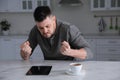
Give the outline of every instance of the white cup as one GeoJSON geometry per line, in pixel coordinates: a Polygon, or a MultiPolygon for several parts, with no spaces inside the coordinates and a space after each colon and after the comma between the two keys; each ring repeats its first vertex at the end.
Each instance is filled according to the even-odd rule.
{"type": "Polygon", "coordinates": [[[81,71],[82,67],[82,64],[78,63],[70,63],[70,72],[74,75],[79,75],[81,71]]]}

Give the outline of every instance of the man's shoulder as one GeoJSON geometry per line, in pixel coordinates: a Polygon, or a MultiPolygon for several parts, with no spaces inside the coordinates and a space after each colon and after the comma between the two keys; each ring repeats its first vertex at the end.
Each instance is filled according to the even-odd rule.
{"type": "Polygon", "coordinates": [[[37,26],[35,24],[32,29],[36,30],[37,28],[37,26]]]}
{"type": "Polygon", "coordinates": [[[38,30],[36,24],[35,27],[34,25],[32,29],[31,29],[33,32],[38,30]]]}
{"type": "Polygon", "coordinates": [[[70,26],[70,23],[65,21],[59,20],[57,20],[58,25],[66,26],[70,26]]]}
{"type": "Polygon", "coordinates": [[[59,27],[63,29],[70,29],[68,30],[73,29],[77,29],[79,28],[74,25],[68,22],[63,21],[59,20],[60,21],[57,21],[59,27]]]}
{"type": "Polygon", "coordinates": [[[39,31],[38,30],[36,25],[31,29],[30,34],[38,34],[39,31]]]}
{"type": "Polygon", "coordinates": [[[62,29],[69,29],[71,25],[70,23],[63,21],[59,20],[58,22],[57,20],[57,26],[62,29]]]}

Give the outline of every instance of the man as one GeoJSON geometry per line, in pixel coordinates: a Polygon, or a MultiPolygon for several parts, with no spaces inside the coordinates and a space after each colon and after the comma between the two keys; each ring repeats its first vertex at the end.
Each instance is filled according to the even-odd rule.
{"type": "Polygon", "coordinates": [[[63,23],[63,22],[58,21],[54,15],[52,15],[50,8],[46,6],[40,6],[42,7],[37,7],[34,12],[34,17],[36,24],[32,29],[29,35],[29,37],[21,46],[21,56],[24,60],[28,60],[37,45],[38,44],[39,44],[42,51],[43,51],[44,59],[47,60],[73,60],[74,58],[85,59],[91,56],[91,52],[88,46],[88,44],[81,35],[81,34],[78,28],[73,25],[63,23]]]}

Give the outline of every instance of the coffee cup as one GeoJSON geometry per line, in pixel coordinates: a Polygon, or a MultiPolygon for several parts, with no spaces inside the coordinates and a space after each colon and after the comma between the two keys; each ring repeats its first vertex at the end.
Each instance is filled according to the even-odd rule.
{"type": "Polygon", "coordinates": [[[82,64],[78,63],[70,63],[69,67],[70,65],[70,69],[69,69],[71,74],[75,75],[79,75],[81,71],[82,67],[82,64]]]}

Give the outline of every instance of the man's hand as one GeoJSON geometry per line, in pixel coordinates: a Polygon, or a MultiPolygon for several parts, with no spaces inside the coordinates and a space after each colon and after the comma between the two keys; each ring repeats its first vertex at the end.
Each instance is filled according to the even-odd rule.
{"type": "Polygon", "coordinates": [[[71,48],[68,42],[64,41],[61,43],[61,45],[60,52],[64,55],[73,57],[81,59],[86,59],[87,55],[87,53],[85,49],[84,48],[78,49],[71,49],[71,48]]]}
{"type": "Polygon", "coordinates": [[[71,49],[69,43],[65,41],[64,40],[61,44],[60,52],[64,55],[66,55],[70,56],[70,51],[71,49]]]}
{"type": "Polygon", "coordinates": [[[21,46],[21,50],[20,54],[21,52],[21,56],[24,60],[28,60],[31,54],[32,48],[31,49],[29,41],[24,42],[21,46]]]}

